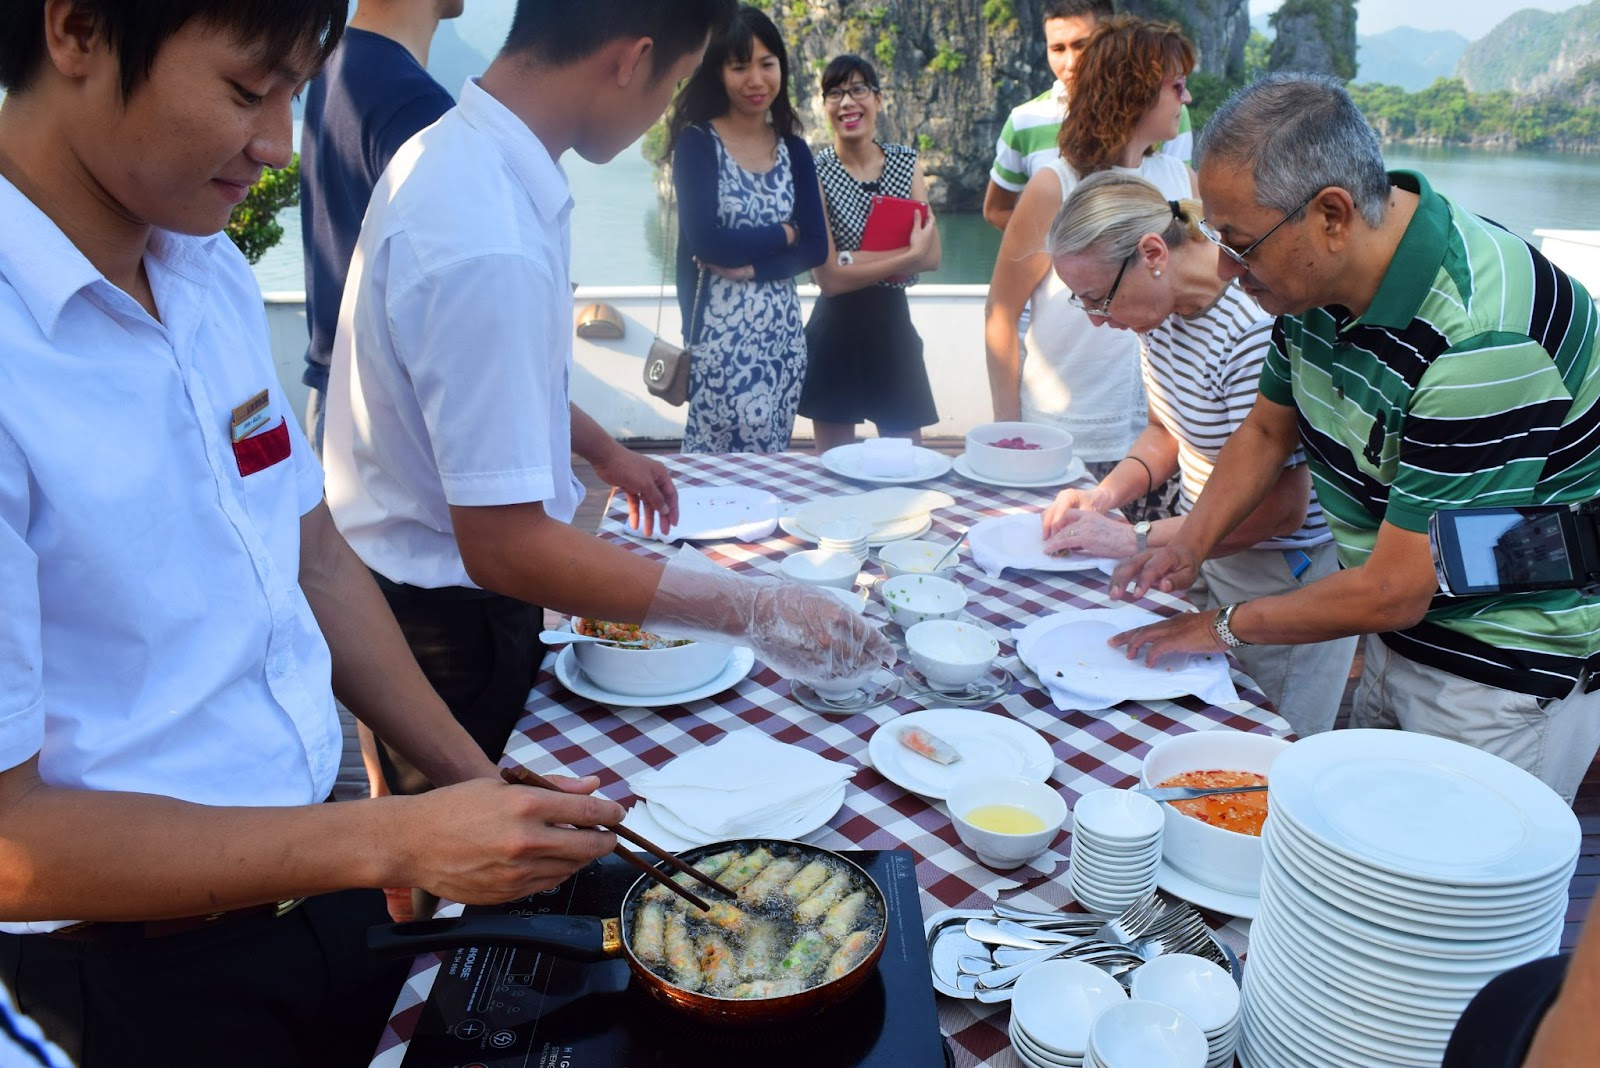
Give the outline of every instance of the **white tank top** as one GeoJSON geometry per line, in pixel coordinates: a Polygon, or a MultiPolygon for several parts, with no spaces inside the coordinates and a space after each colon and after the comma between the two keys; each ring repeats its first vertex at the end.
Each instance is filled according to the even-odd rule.
{"type": "MultiPolygon", "coordinates": [[[[1139,360],[1139,342],[1134,332],[1093,325],[1087,314],[1069,303],[1070,292],[1052,268],[1031,294],[1031,314],[1021,372],[1021,412],[1023,420],[1054,425],[1073,434],[1075,454],[1087,462],[1121,460],[1148,420],[1139,360]]],[[[1170,200],[1193,196],[1186,164],[1172,156],[1146,156],[1139,169],[1115,168],[1119,173],[1136,174],[1157,186],[1170,200]]],[[[1063,203],[1079,177],[1059,156],[1048,165],[1060,182],[1063,203]]]]}

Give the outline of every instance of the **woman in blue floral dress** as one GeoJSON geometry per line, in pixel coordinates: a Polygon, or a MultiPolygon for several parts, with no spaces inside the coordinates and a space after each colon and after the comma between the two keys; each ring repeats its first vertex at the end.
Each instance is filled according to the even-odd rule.
{"type": "Polygon", "coordinates": [[[828,239],[814,163],[789,99],[788,53],[774,23],[757,8],[742,6],[728,31],[709,45],[701,65],[680,92],[668,125],[681,233],[677,253],[677,287],[687,343],[693,351],[684,452],[775,452],[787,449],[808,359],[795,277],[825,259],[828,239]]]}

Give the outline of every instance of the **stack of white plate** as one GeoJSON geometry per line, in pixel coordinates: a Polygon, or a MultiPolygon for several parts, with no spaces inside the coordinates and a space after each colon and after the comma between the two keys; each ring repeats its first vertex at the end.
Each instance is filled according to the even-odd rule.
{"type": "Polygon", "coordinates": [[[1581,835],[1572,810],[1542,782],[1503,760],[1450,740],[1398,731],[1348,730],[1314,736],[1289,747],[1272,766],[1260,912],[1252,927],[1245,981],[1241,1059],[1246,1068],[1362,1068],[1439,1065],[1458,1015],[1483,984],[1507,969],[1557,951],[1581,835]]]}
{"type": "Polygon", "coordinates": [[[1074,809],[1068,884],[1076,899],[1092,912],[1117,914],[1153,890],[1160,860],[1164,819],[1158,804],[1143,795],[1126,790],[1105,789],[1082,795],[1074,809]]]}
{"type": "Polygon", "coordinates": [[[820,549],[852,556],[858,561],[864,560],[868,549],[869,528],[865,522],[853,517],[845,517],[831,520],[821,525],[818,531],[818,544],[820,549]]]}
{"type": "Polygon", "coordinates": [[[1013,987],[1009,1035],[1014,1051],[1028,1068],[1082,1068],[1085,1064],[1092,1024],[1105,1010],[1127,1001],[1127,993],[1119,983],[1103,971],[1085,962],[1070,960],[1049,960],[1027,970],[1013,987]]]}
{"type": "Polygon", "coordinates": [[[1083,1062],[1085,1068],[1204,1068],[1207,1062],[1207,1044],[1200,1027],[1189,1017],[1171,1006],[1147,1000],[1132,1000],[1108,1008],[1096,1018],[1091,1028],[1088,1050],[1083,1062]]]}
{"type": "Polygon", "coordinates": [[[1189,954],[1169,954],[1155,957],[1134,972],[1130,988],[1135,998],[1162,1003],[1182,1012],[1199,1026],[1207,1042],[1206,1068],[1232,1068],[1239,1039],[1242,1003],[1239,987],[1227,971],[1206,958],[1189,954]]]}

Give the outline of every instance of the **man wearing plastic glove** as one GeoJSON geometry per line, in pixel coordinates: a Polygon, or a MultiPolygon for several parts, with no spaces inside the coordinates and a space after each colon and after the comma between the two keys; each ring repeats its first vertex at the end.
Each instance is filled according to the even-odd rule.
{"type": "MultiPolygon", "coordinates": [[[[558,161],[568,149],[601,163],[634,142],[660,115],[676,86],[697,64],[706,40],[732,17],[732,0],[521,1],[503,50],[481,78],[464,85],[458,106],[403,145],[377,185],[352,261],[336,335],[329,385],[325,444],[328,496],[337,524],[376,577],[430,680],[491,759],[499,756],[525,702],[539,663],[540,605],[609,621],[636,622],[679,636],[715,636],[745,643],[780,674],[815,683],[862,680],[894,652],[873,628],[823,592],[692,566],[684,556],[663,565],[569,526],[584,491],[570,468],[573,450],[591,461],[599,475],[628,494],[635,527],[676,521],[675,491],[663,464],[626,450],[568,400],[573,324],[569,263],[572,197],[558,161]]],[[[382,745],[385,776],[398,794],[426,789],[426,779],[382,745]]]]}

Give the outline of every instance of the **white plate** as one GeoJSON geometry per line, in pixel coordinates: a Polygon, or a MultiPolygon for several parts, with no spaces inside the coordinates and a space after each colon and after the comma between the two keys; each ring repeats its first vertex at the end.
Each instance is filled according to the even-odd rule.
{"type": "Polygon", "coordinates": [[[1238,699],[1225,658],[1219,654],[1195,654],[1167,656],[1151,668],[1140,660],[1129,660],[1121,649],[1105,644],[1112,635],[1165,618],[1134,605],[1111,609],[1066,610],[1047,615],[1014,632],[1018,656],[1043,682],[1061,706],[1063,698],[1071,698],[1068,706],[1087,710],[1110,707],[1128,700],[1166,699],[1193,694],[1219,706],[1238,699]]]}
{"type": "Polygon", "coordinates": [[[666,542],[685,540],[725,540],[758,541],[772,535],[781,506],[776,496],[767,491],[748,486],[719,485],[715,486],[684,486],[678,490],[679,522],[664,538],[657,530],[651,537],[666,542]]]}
{"type": "Polygon", "coordinates": [[[1008,717],[979,710],[959,708],[932,708],[898,717],[881,725],[869,739],[868,755],[874,767],[888,780],[921,796],[943,800],[958,781],[976,776],[1017,774],[1042,783],[1056,770],[1056,760],[1047,740],[1036,731],[1008,717]],[[894,731],[903,726],[921,726],[962,752],[962,759],[947,766],[918,755],[899,742],[894,731]]]}
{"type": "Polygon", "coordinates": [[[602,688],[593,683],[578,666],[574,649],[569,645],[558,654],[553,669],[558,681],[573,694],[607,706],[625,708],[655,708],[682,704],[716,695],[732,687],[748,675],[755,662],[753,651],[747,647],[735,646],[725,669],[714,678],[698,687],[672,694],[644,697],[619,694],[602,688]]]}
{"type": "Polygon", "coordinates": [[[1054,572],[1063,572],[1098,569],[1109,572],[1117,561],[1079,554],[1058,556],[1045,553],[1040,513],[1025,512],[986,518],[972,525],[967,534],[969,549],[974,561],[986,571],[994,572],[1001,568],[1054,572]]]}
{"type": "Polygon", "coordinates": [[[869,446],[859,442],[829,449],[819,457],[822,466],[831,473],[858,481],[888,485],[901,485],[936,478],[948,472],[952,466],[951,459],[938,452],[918,446],[911,446],[911,452],[914,462],[914,470],[912,474],[889,476],[869,474],[864,471],[863,459],[869,446]]]}
{"type": "Polygon", "coordinates": [[[1156,884],[1159,888],[1198,907],[1228,915],[1254,920],[1260,910],[1260,898],[1237,894],[1217,889],[1192,878],[1163,861],[1157,869],[1156,884]]]}
{"type": "Polygon", "coordinates": [[[1349,729],[1304,738],[1281,754],[1273,768],[1272,808],[1286,813],[1311,839],[1357,863],[1410,879],[1452,885],[1516,888],[1569,868],[1575,861],[1582,837],[1577,818],[1559,795],[1527,772],[1499,758],[1451,740],[1404,731],[1349,729]]]}
{"type": "Polygon", "coordinates": [[[974,482],[1005,488],[1050,488],[1067,484],[1088,477],[1088,471],[1083,461],[1075,456],[1061,475],[1051,479],[1035,481],[1020,481],[996,479],[976,473],[963,453],[952,460],[952,469],[957,475],[974,482]]]}
{"type": "MultiPolygon", "coordinates": [[[[921,515],[902,520],[869,534],[867,542],[868,546],[880,546],[891,542],[917,537],[931,529],[931,516],[921,515]]],[[[818,544],[818,537],[802,526],[794,516],[780,516],[778,526],[783,532],[810,544],[818,544]]]]}
{"type": "Polygon", "coordinates": [[[804,808],[783,823],[767,828],[748,828],[738,833],[729,833],[713,837],[685,823],[668,809],[647,800],[640,802],[647,806],[650,817],[671,834],[695,845],[703,845],[715,841],[748,838],[774,838],[786,840],[797,840],[824,827],[841,808],[847,793],[847,783],[840,782],[816,802],[804,808]]]}

